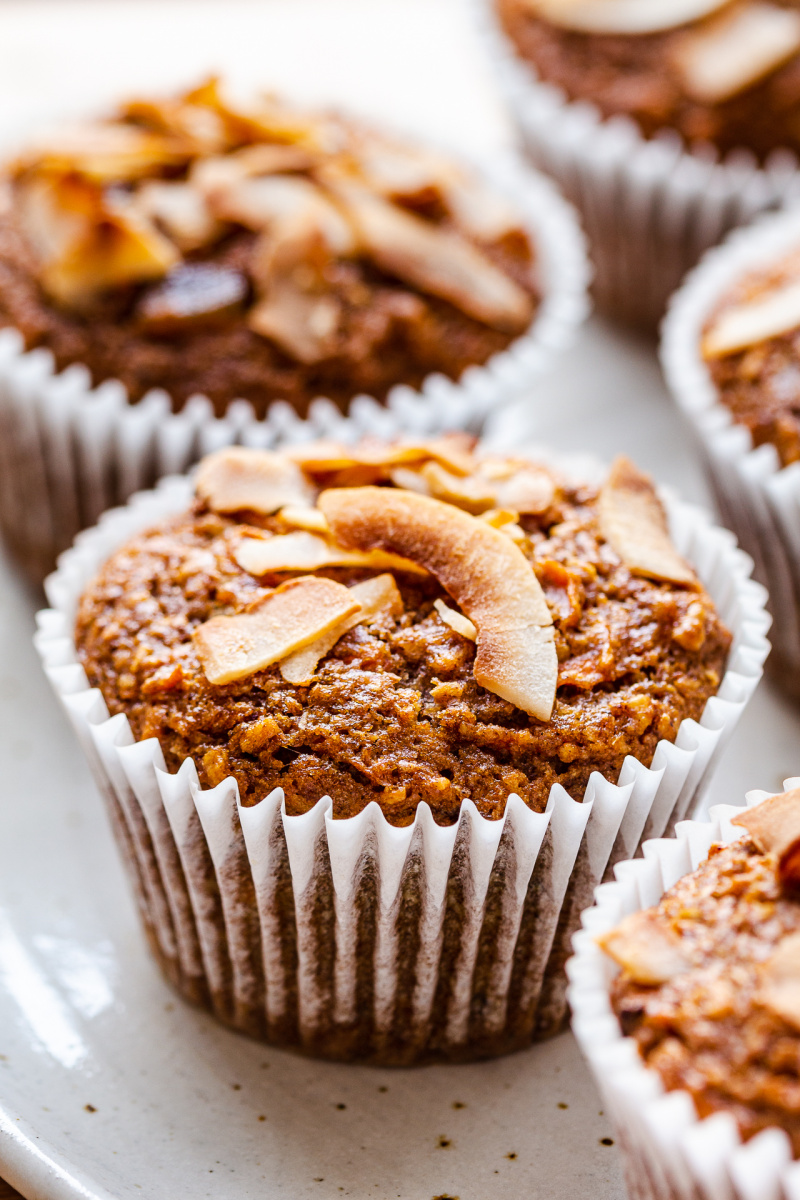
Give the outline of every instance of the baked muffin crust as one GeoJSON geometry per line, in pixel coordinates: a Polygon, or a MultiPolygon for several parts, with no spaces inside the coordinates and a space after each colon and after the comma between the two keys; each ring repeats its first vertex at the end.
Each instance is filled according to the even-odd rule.
{"type": "MultiPolygon", "coordinates": [[[[402,613],[387,611],[346,631],[322,657],[307,684],[288,684],[278,664],[224,684],[210,684],[198,652],[197,630],[215,617],[251,613],[297,572],[251,574],[241,566],[247,555],[286,546],[279,539],[310,518],[288,507],[272,515],[215,512],[200,498],[192,510],[136,537],[108,561],[81,601],[76,634],[81,662],[113,712],[126,712],[137,738],[158,737],[171,771],[187,756],[195,758],[204,787],[234,775],[244,804],[255,804],[278,785],[284,788],[289,812],[305,812],[324,794],[332,796],[335,817],[351,816],[376,799],[391,823],[407,825],[425,800],[439,823],[452,823],[467,796],[487,818],[500,817],[510,792],[541,812],[555,782],[579,797],[595,769],[615,781],[627,753],[649,765],[659,738],[674,739],[681,719],[698,717],[719,684],[731,640],[700,584],[660,582],[627,565],[601,527],[597,487],[571,485],[521,460],[481,459],[460,448],[460,477],[429,460],[399,468],[356,465],[327,469],[324,454],[309,475],[319,489],[367,483],[370,494],[395,484],[457,489],[446,504],[504,531],[532,568],[550,611],[559,679],[549,719],[537,719],[475,681],[475,642],[451,626],[454,599],[430,574],[391,570],[402,599],[402,613]],[[502,487],[527,513],[494,507],[486,489],[502,487]]],[[[377,567],[331,566],[305,572],[349,586],[388,570],[384,562],[377,567]]],[[[475,613],[456,614],[465,630],[475,613]]]]}

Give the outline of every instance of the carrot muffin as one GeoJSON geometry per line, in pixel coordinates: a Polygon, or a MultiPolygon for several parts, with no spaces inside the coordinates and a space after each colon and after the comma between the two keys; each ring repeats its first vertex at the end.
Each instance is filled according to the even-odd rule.
{"type": "Polygon", "coordinates": [[[613,984],[612,1001],[625,1033],[634,1036],[646,1065],[658,1072],[668,1090],[681,1089],[690,1093],[701,1117],[721,1111],[733,1115],[744,1140],[773,1125],[786,1130],[796,1158],[800,1153],[800,788],[769,799],[736,817],[733,824],[744,829],[745,837],[727,846],[713,845],[707,860],[668,891],[655,908],[632,915],[599,940],[622,969],[613,984]]]}
{"type": "Polygon", "coordinates": [[[9,167],[9,193],[0,221],[0,325],[18,328],[28,347],[47,346],[60,369],[74,363],[86,364],[94,382],[119,378],[134,402],[154,386],[166,389],[177,411],[193,394],[207,394],[219,415],[238,397],[250,401],[260,417],[275,399],[287,400],[303,416],[314,397],[327,396],[343,408],[359,393],[382,400],[397,383],[418,387],[434,371],[457,380],[468,365],[483,364],[528,329],[537,309],[536,255],[518,211],[450,160],[331,115],[309,115],[267,96],[246,107],[227,100],[213,80],[177,98],[132,100],[110,119],[69,129],[31,148],[9,167]]]}
{"type": "Polygon", "coordinates": [[[800,459],[800,251],[786,254],[777,265],[749,273],[729,290],[705,325],[701,349],[719,399],[730,411],[735,421],[749,428],[755,446],[770,442],[776,447],[783,467],[800,459]]]}
{"type": "Polygon", "coordinates": [[[747,146],[762,160],[780,146],[800,152],[800,3],[795,0],[496,0],[498,14],[519,55],[533,66],[541,81],[557,85],[569,99],[590,101],[604,117],[625,116],[633,119],[647,139],[664,130],[675,130],[688,144],[707,141],[723,152],[747,146]]]}
{"type": "Polygon", "coordinates": [[[615,782],[627,754],[649,765],[659,739],[674,740],[681,720],[698,717],[720,683],[731,639],[706,591],[670,542],[665,515],[650,481],[620,458],[601,487],[568,483],[543,465],[482,453],[463,437],[425,443],[313,444],[279,454],[232,448],[205,459],[197,470],[195,507],[138,536],[111,557],[82,597],[75,630],[80,661],[112,713],[126,713],[136,738],[157,737],[171,771],[192,756],[206,788],[235,777],[243,804],[254,805],[280,785],[290,814],[306,812],[324,795],[332,797],[334,817],[351,817],[375,799],[392,824],[408,825],[424,800],[440,824],[453,824],[466,797],[489,819],[502,815],[510,792],[541,812],[556,782],[579,798],[595,770],[615,782]]]}

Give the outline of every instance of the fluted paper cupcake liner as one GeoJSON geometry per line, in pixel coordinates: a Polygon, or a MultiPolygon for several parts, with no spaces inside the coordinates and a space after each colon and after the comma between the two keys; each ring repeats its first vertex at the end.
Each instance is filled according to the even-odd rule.
{"type": "Polygon", "coordinates": [[[24,354],[22,338],[15,330],[0,331],[0,529],[33,578],[41,580],[80,529],[93,525],[102,512],[167,474],[184,471],[207,452],[228,444],[266,447],[324,436],[353,441],[366,433],[419,435],[457,429],[479,432],[488,416],[524,394],[556,355],[569,345],[588,310],[587,291],[589,272],[585,243],[576,216],[550,181],[526,168],[515,155],[499,155],[473,164],[499,194],[506,196],[522,215],[536,252],[538,276],[543,297],[529,330],[483,366],[468,366],[458,382],[432,373],[419,391],[401,384],[391,390],[384,405],[364,394],[352,399],[346,416],[324,397],[312,402],[307,420],[301,420],[287,402],[275,401],[261,420],[247,401],[233,401],[224,417],[216,418],[208,398],[195,396],[175,415],[167,392],[156,389],[132,404],[123,385],[112,379],[92,388],[88,370],[76,364],[57,374],[50,352],[40,348],[24,354]]]}
{"type": "Polygon", "coordinates": [[[353,819],[332,820],[330,798],[322,797],[306,815],[288,816],[280,788],[252,808],[240,806],[234,779],[203,791],[192,760],[167,773],[157,740],[136,741],[125,715],[110,716],[99,690],[91,689],[76,656],[73,628],[78,598],[102,562],[134,533],[190,504],[191,481],[172,478],[104,516],[96,528],[82,533],[45,585],[52,607],[39,615],[37,645],[48,675],[76,730],[109,808],[123,857],[131,869],[142,919],[157,958],[176,989],[240,1031],[322,1056],[388,1063],[470,1059],[514,1050],[561,1028],[566,1014],[563,964],[581,911],[613,863],[634,854],[643,837],[661,833],[692,809],[759,679],[767,648],[763,589],[749,578],[751,564],[728,533],[713,527],[701,511],[670,501],[669,510],[677,546],[692,560],[735,638],[718,695],[709,700],[700,721],[682,721],[675,743],[659,742],[650,768],[629,756],[615,784],[594,773],[584,795],[572,797],[555,785],[543,814],[511,795],[501,820],[487,821],[467,799],[454,826],[439,827],[423,802],[409,828],[391,827],[375,802],[353,819]]]}
{"type": "Polygon", "coordinates": [[[746,147],[722,157],[710,146],[687,146],[677,133],[670,131],[646,140],[633,120],[624,116],[606,118],[588,101],[570,101],[560,89],[539,79],[532,64],[525,61],[502,29],[494,11],[494,0],[472,0],[481,39],[493,62],[495,76],[512,113],[525,148],[536,166],[551,175],[580,213],[589,240],[594,266],[594,296],[599,309],[625,322],[655,330],[670,295],[705,250],[719,242],[729,230],[752,219],[758,213],[800,200],[800,174],[796,157],[788,150],[775,151],[763,167],[746,147]]]}
{"type": "Polygon", "coordinates": [[[661,360],[670,391],[696,436],[723,521],[754,560],[756,576],[768,587],[773,618],[770,668],[782,685],[796,698],[800,698],[800,463],[782,468],[776,448],[769,444],[754,448],[749,428],[735,423],[729,410],[722,404],[700,351],[702,329],[718,302],[739,277],[753,269],[767,267],[800,247],[800,211],[765,217],[752,227],[734,232],[724,244],[708,254],[673,298],[663,328],[661,360]]]}
{"type": "MultiPolygon", "coordinates": [[[[623,1036],[611,1006],[609,986],[616,969],[594,940],[632,912],[651,907],[685,874],[696,869],[707,856],[712,843],[729,844],[744,835],[730,821],[745,808],[722,804],[711,808],[709,821],[685,821],[677,825],[675,838],[648,841],[643,848],[643,857],[616,865],[616,879],[597,888],[594,906],[583,913],[582,928],[573,939],[574,955],[567,965],[573,1031],[590,1066],[605,1106],[614,1124],[622,1152],[629,1195],[637,1200],[798,1200],[800,1196],[800,1162],[793,1163],[788,1135],[778,1128],[767,1129],[743,1144],[733,1115],[721,1112],[701,1120],[690,1095],[683,1091],[665,1091],[658,1073],[644,1065],[634,1039],[623,1036]]],[[[759,803],[770,794],[762,791],[747,793],[747,807],[759,803]]],[[[800,778],[786,780],[785,789],[800,786],[800,778]]]]}

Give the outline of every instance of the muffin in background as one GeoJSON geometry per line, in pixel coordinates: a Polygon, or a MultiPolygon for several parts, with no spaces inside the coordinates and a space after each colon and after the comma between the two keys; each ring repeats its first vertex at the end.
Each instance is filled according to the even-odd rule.
{"type": "Polygon", "coordinates": [[[767,586],[774,619],[769,667],[781,686],[796,699],[800,693],[800,541],[797,518],[800,495],[800,328],[800,220],[795,212],[763,218],[755,227],[736,232],[722,246],[709,253],[674,296],[663,329],[661,359],[669,389],[695,433],[722,517],[755,561],[756,575],[767,586]]]}
{"type": "Polygon", "coordinates": [[[345,408],[361,392],[382,400],[399,383],[417,388],[434,371],[456,380],[469,365],[481,365],[529,328],[541,296],[536,280],[536,255],[521,214],[455,162],[332,115],[311,115],[271,97],[245,108],[227,100],[214,80],[175,99],[131,100],[113,119],[55,133],[11,164],[11,201],[0,224],[0,323],[19,329],[28,348],[43,346],[52,351],[58,369],[83,362],[95,383],[119,378],[134,403],[153,387],[166,389],[176,411],[195,393],[208,396],[220,416],[236,398],[247,400],[262,418],[273,400],[287,400],[302,416],[321,394],[345,408]]]}
{"type": "Polygon", "coordinates": [[[80,529],[164,473],[184,470],[210,449],[237,442],[267,447],[298,434],[298,418],[310,416],[316,435],[334,436],[349,411],[365,433],[480,428],[491,412],[520,396],[586,315],[587,263],[578,222],[551,185],[506,153],[478,166],[333,113],[311,113],[270,96],[236,102],[211,80],[179,97],[129,100],[115,116],[55,132],[24,150],[6,169],[8,186],[0,215],[0,415],[9,485],[0,489],[0,520],[11,545],[39,576],[80,529]]]}
{"type": "Polygon", "coordinates": [[[800,843],[800,781],[791,778],[780,795],[749,793],[747,809],[723,804],[712,809],[710,822],[687,821],[678,827],[676,839],[648,843],[644,860],[619,865],[616,882],[599,888],[596,907],[587,911],[569,968],[574,1029],[612,1111],[619,1136],[630,1190],[643,1198],[714,1194],[714,1183],[725,1180],[734,1200],[757,1194],[793,1194],[800,1144],[796,1101],[800,1055],[800,910],[797,851],[800,843]],[[747,1185],[757,1164],[758,1193],[747,1185]]]}
{"type": "Polygon", "coordinates": [[[746,579],[750,563],[694,511],[669,508],[679,553],[652,483],[624,458],[593,482],[574,481],[543,463],[488,453],[464,438],[304,444],[278,454],[233,447],[203,460],[193,482],[175,479],[109,516],[68,554],[47,587],[56,612],[42,614],[39,650],[82,740],[88,738],[126,859],[134,868],[145,926],[163,970],[181,992],[239,1030],[326,1057],[400,1063],[479,1058],[517,1049],[561,1029],[565,1015],[563,967],[570,931],[609,864],[689,810],[757,680],[765,653],[763,593],[746,579]],[[702,580],[723,598],[719,614],[702,580]]]}
{"type": "Polygon", "coordinates": [[[797,156],[800,150],[800,7],[795,0],[690,0],[680,3],[628,0],[485,0],[490,24],[485,35],[498,60],[498,82],[504,87],[534,163],[553,174],[581,212],[593,250],[597,306],[624,321],[649,328],[657,325],[669,295],[689,268],[732,227],[797,195],[797,156]]]}

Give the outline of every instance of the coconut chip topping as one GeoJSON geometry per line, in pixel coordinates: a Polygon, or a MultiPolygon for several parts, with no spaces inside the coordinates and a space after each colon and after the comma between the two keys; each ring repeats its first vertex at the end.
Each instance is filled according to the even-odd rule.
{"type": "Polygon", "coordinates": [[[411,492],[372,487],[331,489],[322,493],[318,501],[334,537],[344,546],[363,551],[380,550],[399,553],[429,570],[476,626],[478,647],[473,670],[477,683],[541,720],[549,720],[555,698],[558,670],[551,616],[543,591],[522,552],[499,531],[451,505],[411,492]]]}
{"type": "Polygon", "coordinates": [[[761,852],[776,855],[778,876],[782,887],[787,890],[796,890],[800,885],[800,788],[770,798],[734,818],[732,823],[745,829],[754,843],[761,852]]]}
{"type": "Polygon", "coordinates": [[[361,603],[351,590],[331,580],[309,576],[288,582],[275,590],[250,611],[239,615],[214,617],[194,630],[193,639],[205,673],[211,683],[219,685],[229,683],[255,673],[305,647],[358,611],[361,603]]]}
{"type": "Polygon", "coordinates": [[[633,573],[690,587],[697,587],[697,579],[691,568],[678,554],[671,540],[665,511],[649,478],[641,473],[628,459],[621,457],[614,463],[601,492],[599,503],[600,524],[604,536],[633,573]]]}
{"type": "Polygon", "coordinates": [[[203,459],[197,471],[195,483],[196,494],[215,511],[223,514],[248,511],[269,515],[287,506],[305,507],[314,497],[314,490],[300,469],[284,455],[240,447],[232,447],[203,459]]]}
{"type": "MultiPolygon", "coordinates": [[[[34,146],[12,166],[11,175],[21,224],[38,264],[38,279],[48,295],[64,308],[84,311],[108,291],[169,279],[182,267],[179,285],[166,291],[176,329],[198,312],[183,312],[182,290],[192,288],[191,271],[201,265],[191,257],[244,230],[256,235],[247,263],[241,266],[237,304],[248,327],[302,365],[312,365],[334,358],[348,303],[359,305],[356,285],[341,291],[354,263],[385,278],[383,286],[405,285],[411,293],[395,297],[398,320],[426,310],[422,297],[443,300],[488,329],[514,336],[530,325],[535,309],[533,278],[526,287],[493,260],[491,249],[513,234],[530,250],[522,219],[501,198],[492,202],[483,184],[435,154],[396,143],[331,116],[305,116],[265,96],[248,106],[230,101],[214,80],[172,101],[131,101],[115,120],[90,123],[34,146]]],[[[144,328],[152,329],[146,294],[139,317],[144,328]]]]}
{"type": "Polygon", "coordinates": [[[255,576],[261,576],[271,572],[312,571],[330,567],[364,567],[382,570],[388,569],[409,572],[413,574],[425,574],[425,570],[417,564],[398,555],[379,551],[353,551],[342,546],[329,537],[302,530],[285,534],[255,538],[243,538],[233,556],[242,569],[255,576]]]}
{"type": "Polygon", "coordinates": [[[800,283],[788,282],[779,287],[767,290],[754,297],[751,301],[726,307],[713,318],[702,339],[702,354],[707,359],[721,358],[772,338],[791,332],[800,326],[800,283]]]}
{"type": "Polygon", "coordinates": [[[691,964],[684,951],[679,937],[659,915],[649,911],[632,913],[610,932],[598,938],[598,944],[621,968],[628,978],[639,984],[648,985],[660,985],[687,970],[691,964]]]}
{"type": "Polygon", "coordinates": [[[384,614],[399,616],[403,611],[403,601],[393,576],[389,574],[383,574],[354,585],[349,589],[351,597],[361,606],[356,612],[344,618],[330,630],[303,648],[281,660],[280,671],[285,681],[297,685],[310,683],[319,662],[347,631],[360,624],[370,624],[384,614]]]}
{"type": "Polygon", "coordinates": [[[800,12],[759,0],[721,13],[718,18],[695,30],[688,31],[680,40],[673,53],[686,92],[702,103],[719,104],[739,94],[779,68],[800,50],[800,12]]]}
{"type": "Polygon", "coordinates": [[[762,1005],[796,1029],[800,1031],[800,934],[794,934],[786,937],[781,941],[777,949],[762,966],[760,987],[756,997],[762,1005]]]}
{"type": "Polygon", "coordinates": [[[525,0],[527,6],[535,14],[552,23],[571,30],[600,34],[650,34],[674,28],[687,23],[697,21],[726,6],[731,0],[525,0]]]}
{"type": "MultiPolygon", "coordinates": [[[[559,676],[552,616],[540,582],[520,547],[528,537],[519,522],[523,514],[543,514],[554,501],[556,483],[550,472],[527,461],[475,454],[465,434],[445,438],[387,444],[366,440],[355,446],[321,442],[276,453],[234,447],[207,457],[197,470],[197,496],[219,514],[243,513],[270,526],[240,525],[232,536],[230,553],[239,567],[255,579],[333,569],[364,569],[382,573],[350,588],[348,595],[360,604],[328,620],[326,609],[301,644],[272,641],[275,601],[243,616],[213,617],[197,634],[212,680],[240,678],[261,668],[263,646],[254,649],[242,631],[267,629],[269,662],[279,662],[286,681],[307,684],[320,661],[347,631],[383,612],[402,612],[402,602],[392,572],[411,578],[433,576],[453,600],[453,607],[437,597],[433,607],[444,624],[476,646],[473,677],[483,687],[544,722],[551,716],[559,676]],[[501,507],[500,500],[513,501],[516,507],[501,507]]],[[[600,532],[633,573],[694,588],[697,579],[672,546],[663,509],[650,481],[624,458],[613,466],[598,499],[600,532]]],[[[545,568],[545,579],[557,585],[566,573],[554,563],[545,568]]],[[[334,594],[328,604],[336,612],[334,594]]]]}

